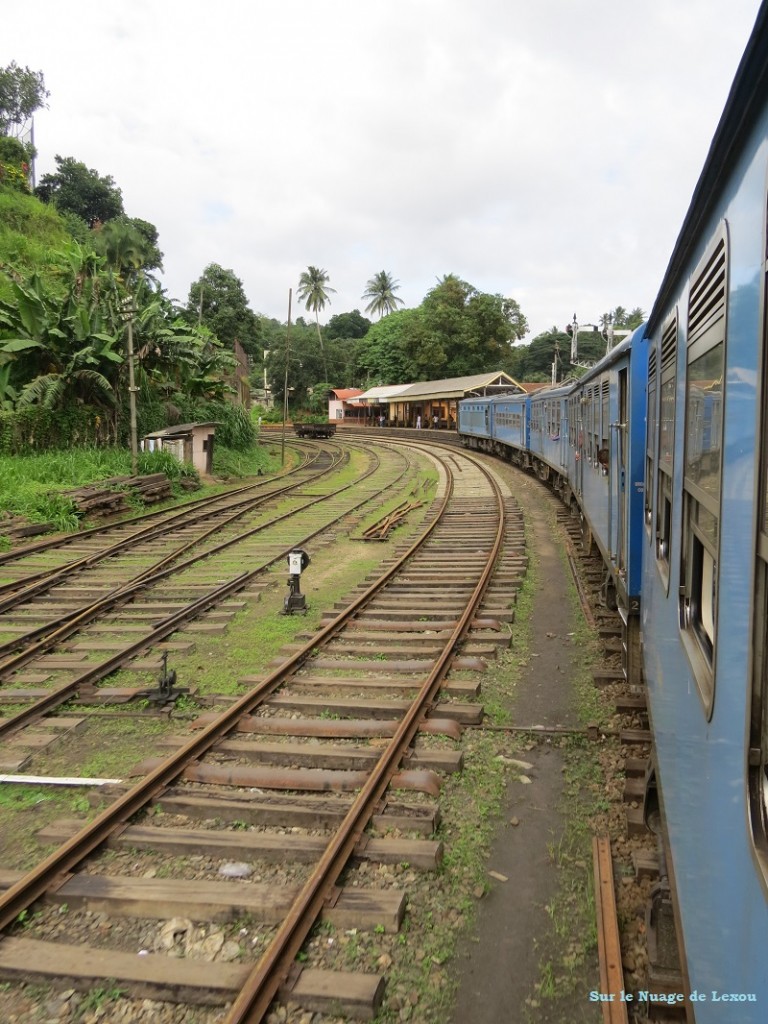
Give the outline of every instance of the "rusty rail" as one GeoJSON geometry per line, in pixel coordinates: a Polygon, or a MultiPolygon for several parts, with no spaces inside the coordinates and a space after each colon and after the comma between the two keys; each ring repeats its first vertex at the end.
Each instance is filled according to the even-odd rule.
{"type": "Polygon", "coordinates": [[[599,995],[605,1024],[628,1024],[627,1003],[624,999],[625,993],[611,854],[610,839],[606,836],[594,836],[593,841],[593,855],[600,983],[599,995]]]}

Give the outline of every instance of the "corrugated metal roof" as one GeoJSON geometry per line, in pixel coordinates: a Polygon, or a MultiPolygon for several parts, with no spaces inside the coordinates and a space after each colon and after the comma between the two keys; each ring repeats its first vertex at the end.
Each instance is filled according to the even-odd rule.
{"type": "Polygon", "coordinates": [[[194,429],[219,426],[218,421],[204,421],[177,425],[142,435],[145,439],[172,438],[192,433],[194,429]]]}
{"type": "Polygon", "coordinates": [[[510,376],[501,370],[490,373],[479,374],[463,377],[414,383],[398,394],[398,399],[408,401],[420,397],[441,398],[460,397],[470,391],[479,390],[496,385],[501,385],[522,390],[522,386],[510,376]]]}
{"type": "Polygon", "coordinates": [[[351,398],[356,398],[362,395],[363,391],[357,388],[333,388],[329,390],[336,396],[336,400],[345,401],[351,398]]]}
{"type": "Polygon", "coordinates": [[[400,394],[412,385],[402,384],[401,385],[379,386],[374,387],[358,395],[358,401],[362,403],[374,403],[388,400],[400,394]]]}

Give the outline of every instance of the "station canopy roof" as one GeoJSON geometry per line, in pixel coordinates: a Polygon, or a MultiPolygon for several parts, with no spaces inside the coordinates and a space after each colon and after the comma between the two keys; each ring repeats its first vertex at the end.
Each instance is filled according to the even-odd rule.
{"type": "Polygon", "coordinates": [[[356,401],[362,404],[378,404],[385,403],[397,397],[412,385],[402,384],[400,385],[378,386],[372,388],[357,396],[356,401]]]}
{"type": "Polygon", "coordinates": [[[487,394],[517,392],[523,392],[523,387],[503,370],[494,372],[434,381],[419,382],[406,386],[398,392],[396,397],[398,401],[411,401],[421,399],[437,399],[460,398],[472,393],[487,394]]]}

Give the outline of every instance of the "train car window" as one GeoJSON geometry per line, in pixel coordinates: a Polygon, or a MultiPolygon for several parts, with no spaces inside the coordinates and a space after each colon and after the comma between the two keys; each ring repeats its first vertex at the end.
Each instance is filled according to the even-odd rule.
{"type": "Polygon", "coordinates": [[[656,513],[656,552],[658,569],[667,589],[669,585],[670,548],[672,541],[673,471],[675,411],[676,405],[678,317],[676,313],[664,324],[661,340],[658,455],[656,513]]]}
{"type": "Polygon", "coordinates": [[[656,411],[657,385],[657,355],[654,347],[650,354],[648,375],[645,460],[644,491],[644,519],[649,539],[652,535],[653,486],[655,479],[655,457],[657,412],[656,411]]]}
{"type": "Polygon", "coordinates": [[[610,428],[610,384],[607,376],[603,378],[601,385],[601,426],[600,443],[597,452],[597,459],[604,475],[607,475],[608,470],[610,428]]]}
{"type": "Polygon", "coordinates": [[[586,457],[591,465],[593,458],[593,431],[594,409],[594,388],[590,385],[586,390],[585,430],[586,448],[586,457]]]}
{"type": "Polygon", "coordinates": [[[726,236],[724,232],[705,257],[693,278],[689,298],[686,366],[680,607],[682,636],[707,714],[711,714],[714,698],[714,654],[716,642],[719,531],[721,476],[722,397],[726,326],[727,264],[726,236]]]}

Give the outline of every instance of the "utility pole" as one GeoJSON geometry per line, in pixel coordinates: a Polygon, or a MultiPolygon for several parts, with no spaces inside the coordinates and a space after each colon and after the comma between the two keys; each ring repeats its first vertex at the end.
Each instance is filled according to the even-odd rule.
{"type": "Polygon", "coordinates": [[[127,356],[129,380],[128,388],[130,416],[130,441],[132,474],[137,476],[138,468],[137,418],[136,395],[139,390],[135,383],[134,350],[133,332],[132,325],[133,316],[136,311],[133,305],[133,296],[130,294],[121,301],[122,309],[121,317],[127,324],[127,356]]]}
{"type": "Polygon", "coordinates": [[[558,370],[560,359],[559,342],[556,338],[554,356],[552,366],[552,376],[551,383],[553,387],[557,384],[558,370]]]}
{"type": "Polygon", "coordinates": [[[285,449],[286,425],[288,410],[288,376],[290,345],[291,315],[292,293],[292,288],[289,288],[288,317],[286,335],[285,367],[284,374],[284,391],[283,408],[282,431],[281,458],[281,466],[285,466],[285,449]]]}
{"type": "Polygon", "coordinates": [[[134,357],[134,352],[132,322],[133,311],[131,308],[127,324],[128,338],[129,399],[130,415],[130,433],[132,473],[135,477],[138,473],[137,413],[136,404],[136,395],[139,389],[135,386],[134,357]]]}

